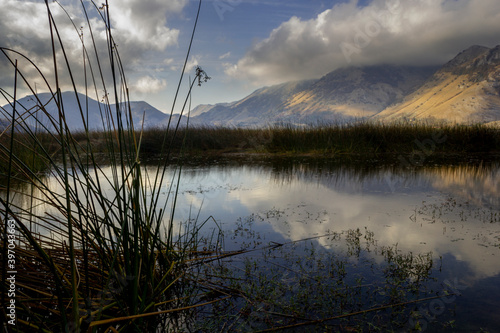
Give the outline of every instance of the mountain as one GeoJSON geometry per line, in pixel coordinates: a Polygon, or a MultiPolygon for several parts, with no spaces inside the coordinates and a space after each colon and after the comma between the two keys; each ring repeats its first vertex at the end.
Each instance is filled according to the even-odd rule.
{"type": "Polygon", "coordinates": [[[388,106],[403,99],[408,93],[412,92],[438,69],[434,67],[409,67],[385,65],[381,66],[355,67],[339,69],[328,74],[317,81],[309,88],[293,96],[284,106],[287,113],[304,114],[336,113],[346,117],[365,117],[373,115],[383,110],[388,106]]]}
{"type": "Polygon", "coordinates": [[[259,89],[241,100],[230,103],[224,103],[213,105],[202,105],[197,107],[191,112],[193,122],[214,125],[253,126],[261,126],[270,122],[285,121],[281,116],[280,112],[287,101],[297,94],[311,86],[315,80],[306,80],[302,81],[292,82],[259,89]]]}
{"type": "Polygon", "coordinates": [[[472,46],[459,54],[443,66],[421,67],[383,65],[375,66],[340,68],[319,79],[282,84],[257,90],[242,100],[230,103],[197,106],[192,113],[192,123],[241,126],[264,126],[275,123],[310,124],[325,122],[346,121],[362,118],[383,121],[429,119],[462,123],[487,123],[493,125],[500,121],[500,46],[491,49],[483,46],[472,46]]]}
{"type": "Polygon", "coordinates": [[[329,121],[343,121],[372,116],[392,104],[402,101],[405,96],[416,89],[437,70],[437,67],[408,67],[384,65],[386,66],[355,67],[339,69],[332,72],[319,79],[294,82],[259,89],[240,101],[209,106],[203,105],[196,108],[192,112],[194,123],[201,123],[219,125],[250,126],[259,126],[276,123],[315,123],[329,121]]]}
{"type": "MultiPolygon", "coordinates": [[[[74,92],[68,91],[61,94],[68,127],[72,131],[84,129],[84,122],[88,121],[88,126],[90,130],[103,130],[103,125],[102,114],[105,114],[106,106],[102,103],[78,93],[78,100],[74,92]],[[79,110],[84,110],[83,118],[79,110]]],[[[46,126],[48,130],[55,130],[59,125],[58,109],[56,104],[50,93],[41,93],[37,95],[40,104],[34,96],[27,96],[18,100],[16,108],[17,113],[22,115],[28,125],[34,127],[36,123],[35,116],[38,118],[38,122],[46,126]],[[40,105],[43,105],[46,113],[40,111],[40,105]]],[[[155,126],[168,122],[168,115],[156,109],[145,102],[130,102],[130,108],[134,125],[137,129],[143,125],[144,118],[144,127],[155,126]]],[[[1,107],[0,119],[2,123],[10,123],[10,118],[12,115],[12,107],[8,104],[1,107]]],[[[116,106],[114,104],[110,106],[113,114],[116,106]]]]}
{"type": "Polygon", "coordinates": [[[492,49],[480,46],[473,46],[465,50],[443,66],[423,85],[413,93],[405,97],[404,101],[377,114],[375,118],[383,120],[412,119],[431,119],[461,123],[494,123],[500,121],[500,45],[492,49]]]}
{"type": "MultiPolygon", "coordinates": [[[[248,126],[259,127],[277,124],[315,124],[325,122],[346,122],[361,118],[382,121],[431,119],[461,123],[487,123],[497,127],[500,122],[500,46],[489,48],[481,46],[471,46],[442,66],[433,67],[399,66],[387,65],[340,68],[318,79],[291,82],[259,89],[241,100],[213,105],[199,105],[191,111],[190,125],[248,126]]],[[[103,104],[79,94],[77,98],[73,92],[62,92],[67,124],[71,130],[83,130],[83,121],[79,111],[78,100],[84,109],[88,102],[88,120],[90,129],[103,129],[101,111],[106,109],[103,104]]],[[[130,102],[132,118],[136,127],[167,126],[169,115],[163,113],[145,102],[130,102]]],[[[38,97],[52,119],[58,119],[56,104],[49,93],[41,93],[38,97]]],[[[18,111],[24,109],[33,112],[39,109],[33,95],[18,100],[18,111]]],[[[9,104],[0,108],[0,125],[9,123],[12,112],[9,104]]],[[[51,124],[49,117],[39,112],[41,122],[53,129],[58,124],[51,124]]],[[[175,114],[171,124],[176,124],[179,117],[175,114]]],[[[29,124],[34,125],[34,120],[26,120],[29,124]]],[[[187,120],[183,117],[181,124],[185,125],[187,120]]]]}
{"type": "Polygon", "coordinates": [[[144,126],[144,128],[161,126],[168,123],[169,116],[155,108],[146,102],[142,101],[131,101],[130,106],[132,117],[134,123],[136,128],[139,127],[144,126]]]}

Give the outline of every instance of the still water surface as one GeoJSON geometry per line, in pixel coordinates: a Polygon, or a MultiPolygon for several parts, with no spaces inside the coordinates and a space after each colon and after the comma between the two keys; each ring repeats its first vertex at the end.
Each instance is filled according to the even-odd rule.
{"type": "MultiPolygon", "coordinates": [[[[455,318],[446,318],[455,324],[448,331],[500,332],[500,221],[500,167],[498,163],[481,163],[408,169],[378,166],[349,167],[322,161],[305,163],[272,163],[260,165],[234,165],[193,167],[183,171],[180,189],[179,219],[186,219],[195,212],[200,212],[199,220],[213,216],[227,237],[226,250],[252,246],[252,241],[238,236],[240,231],[249,229],[252,236],[263,243],[293,241],[352,229],[369,230],[373,233],[379,247],[397,245],[399,250],[416,254],[431,252],[435,262],[437,282],[450,281],[458,288],[459,297],[445,307],[453,307],[455,318]],[[251,221],[247,226],[241,221],[251,221]]],[[[440,318],[441,310],[429,310],[426,304],[421,309],[423,320],[429,322],[427,331],[443,331],[443,326],[434,327],[429,323],[440,318]]],[[[326,249],[335,250],[327,238],[317,238],[318,245],[326,249]]]]}
{"type": "MultiPolygon", "coordinates": [[[[199,224],[208,219],[201,232],[210,234],[215,230],[222,231],[225,237],[224,250],[232,250],[298,240],[356,229],[372,232],[379,247],[396,245],[399,250],[416,254],[431,252],[437,269],[436,280],[451,281],[459,287],[461,296],[453,300],[455,327],[449,331],[500,331],[500,206],[500,165],[495,162],[423,167],[411,169],[374,165],[346,166],[326,160],[312,161],[284,161],[280,160],[248,164],[228,163],[183,167],[181,175],[175,217],[176,223],[180,224],[195,217],[199,224]]],[[[319,237],[315,241],[324,251],[339,251],[327,238],[319,237]]],[[[167,183],[161,190],[164,198],[176,188],[167,183]]],[[[172,177],[175,169],[167,169],[168,179],[172,177]]],[[[439,317],[440,311],[435,311],[431,318],[439,317]]],[[[149,167],[151,175],[157,167],[149,167]]],[[[111,171],[104,168],[104,173],[111,171]]],[[[432,331],[432,324],[427,330],[432,331]]]]}
{"type": "Polygon", "coordinates": [[[416,252],[432,251],[435,256],[452,256],[469,267],[468,277],[475,280],[500,274],[500,169],[498,165],[478,166],[438,166],[409,171],[381,169],[367,171],[338,167],[330,170],[326,165],[293,164],[279,167],[271,165],[251,166],[215,166],[195,167],[183,170],[179,192],[177,219],[184,220],[199,213],[199,221],[213,216],[222,230],[234,230],[236,220],[255,214],[259,215],[251,227],[271,241],[296,240],[351,229],[368,229],[374,232],[379,243],[389,245],[398,244],[400,249],[416,252]]]}

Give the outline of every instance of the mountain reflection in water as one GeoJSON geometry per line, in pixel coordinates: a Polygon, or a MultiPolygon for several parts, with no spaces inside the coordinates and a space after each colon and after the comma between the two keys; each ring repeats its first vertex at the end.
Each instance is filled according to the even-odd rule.
{"type": "MultiPolygon", "coordinates": [[[[172,181],[173,185],[167,182],[160,188],[161,196],[158,206],[169,210],[173,192],[178,192],[174,218],[180,232],[195,219],[199,225],[206,221],[200,233],[210,238],[214,231],[222,231],[225,239],[223,249],[230,250],[301,240],[317,236],[337,234],[357,230],[373,238],[379,248],[396,246],[403,253],[425,254],[431,252],[434,262],[434,269],[439,270],[438,280],[443,283],[451,282],[464,287],[463,297],[456,299],[456,317],[472,328],[487,322],[489,327],[497,327],[500,320],[487,309],[492,306],[498,308],[500,269],[500,208],[500,164],[496,162],[482,162],[409,168],[401,168],[394,164],[382,164],[372,161],[356,164],[324,159],[304,159],[300,161],[282,159],[248,163],[229,162],[183,167],[178,188],[176,184],[178,168],[167,168],[165,178],[172,181]]],[[[61,213],[46,204],[43,199],[29,200],[32,188],[20,186],[11,196],[13,206],[37,216],[46,216],[45,223],[61,213]]],[[[313,241],[325,251],[347,251],[345,243],[332,241],[327,237],[319,237],[313,241]]],[[[64,192],[55,179],[49,176],[42,182],[64,197],[64,192]]],[[[145,165],[143,172],[150,182],[157,167],[145,165]]],[[[57,237],[48,226],[45,231],[39,224],[37,232],[50,237],[57,237]]],[[[112,178],[112,168],[103,166],[101,179],[112,178]]],[[[102,191],[112,196],[114,192],[110,185],[102,183],[102,191]]],[[[374,253],[368,254],[377,262],[383,262],[383,257],[374,253]]]]}
{"type": "MultiPolygon", "coordinates": [[[[175,217],[180,222],[198,216],[199,222],[213,216],[217,223],[207,224],[206,230],[220,227],[228,235],[237,228],[236,223],[243,218],[253,215],[251,230],[260,237],[262,242],[296,240],[352,229],[371,230],[380,246],[398,245],[399,250],[420,253],[432,251],[435,258],[444,257],[453,258],[467,267],[467,272],[460,272],[462,278],[472,282],[477,279],[496,276],[500,271],[500,225],[500,166],[497,162],[444,166],[435,166],[410,169],[374,164],[345,165],[327,160],[314,160],[298,162],[282,160],[250,164],[229,163],[184,167],[181,175],[175,217]]],[[[47,208],[40,202],[23,201],[22,195],[16,194],[17,205],[26,207],[32,204],[39,213],[47,208]]],[[[241,248],[240,239],[226,239],[227,249],[241,248]]],[[[162,189],[165,199],[169,191],[176,191],[166,183],[162,189]]],[[[168,168],[166,179],[173,179],[174,168],[168,168]]],[[[54,189],[59,186],[48,177],[47,182],[54,189]]],[[[317,241],[326,248],[331,245],[321,238],[317,241]]],[[[111,169],[103,167],[102,173],[111,173],[111,169]]],[[[146,171],[154,172],[155,167],[146,167],[146,171]]]]}
{"type": "MultiPolygon", "coordinates": [[[[252,215],[260,217],[252,220],[252,230],[268,241],[300,240],[313,236],[359,228],[373,231],[379,245],[389,246],[397,244],[399,249],[416,253],[432,251],[436,258],[450,255],[470,267],[469,279],[474,279],[494,276],[500,273],[500,261],[495,259],[500,253],[500,183],[500,166],[496,163],[486,163],[473,165],[437,166],[413,169],[399,169],[393,166],[344,166],[324,160],[304,163],[278,161],[251,165],[238,165],[232,164],[189,167],[183,170],[175,216],[180,220],[186,220],[200,212],[199,220],[203,221],[210,216],[214,216],[218,226],[227,231],[236,229],[235,223],[242,218],[252,215]]],[[[229,249],[239,248],[241,244],[236,240],[226,244],[229,249]]],[[[170,189],[165,185],[165,192],[170,189]]]]}

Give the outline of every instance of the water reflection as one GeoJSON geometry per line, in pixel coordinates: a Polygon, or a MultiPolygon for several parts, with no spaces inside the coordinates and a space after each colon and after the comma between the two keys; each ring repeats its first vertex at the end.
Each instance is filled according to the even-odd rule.
{"type": "MultiPolygon", "coordinates": [[[[357,230],[372,232],[378,248],[396,246],[400,251],[418,254],[431,252],[440,272],[439,282],[451,281],[464,287],[462,298],[456,298],[457,316],[465,325],[499,327],[498,317],[489,309],[498,307],[500,262],[497,258],[500,254],[500,167],[497,162],[427,167],[409,169],[374,163],[351,164],[347,165],[329,160],[304,161],[272,160],[264,163],[244,164],[230,163],[183,167],[178,188],[175,181],[178,170],[173,167],[166,170],[166,182],[160,189],[161,195],[156,207],[169,207],[173,191],[178,193],[174,217],[176,224],[183,225],[186,220],[211,221],[201,230],[209,236],[214,228],[221,228],[226,236],[225,248],[229,250],[272,242],[296,241],[314,236],[357,230]],[[216,221],[209,220],[212,215],[216,221]]],[[[32,187],[20,186],[11,195],[12,204],[27,215],[47,216],[47,221],[60,212],[45,204],[40,192],[32,192],[41,199],[32,201],[22,194],[30,195],[32,187]]],[[[327,238],[318,238],[317,242],[327,251],[333,249],[347,250],[344,243],[333,242],[327,238]]],[[[61,194],[60,200],[64,199],[62,187],[51,177],[41,180],[53,191],[61,194]]],[[[144,174],[152,181],[157,168],[146,165],[144,174]]],[[[112,168],[101,168],[101,179],[111,178],[112,168]]],[[[112,196],[115,192],[103,182],[102,191],[112,196]]]]}
{"type": "MultiPolygon", "coordinates": [[[[500,254],[500,240],[499,185],[497,181],[500,170],[498,164],[449,166],[437,166],[415,170],[400,170],[384,167],[353,169],[336,165],[330,168],[327,163],[315,164],[297,164],[291,163],[260,166],[236,166],[193,168],[184,173],[182,180],[183,206],[201,210],[201,216],[207,217],[213,215],[225,229],[231,230],[239,217],[257,214],[261,219],[253,219],[253,228],[269,240],[295,240],[356,228],[374,231],[380,245],[397,245],[401,250],[419,253],[432,251],[436,257],[450,255],[470,267],[469,280],[497,275],[500,271],[500,262],[494,258],[500,254]]],[[[180,207],[180,218],[186,217],[185,209],[180,207]]]]}
{"type": "MultiPolygon", "coordinates": [[[[221,227],[229,236],[238,228],[237,223],[252,215],[252,230],[260,235],[261,241],[299,240],[313,236],[352,229],[369,230],[375,233],[379,245],[386,246],[397,244],[400,250],[420,253],[432,251],[436,257],[452,257],[470,267],[469,280],[493,276],[500,274],[500,261],[495,259],[500,253],[500,182],[500,168],[498,163],[480,163],[473,165],[435,166],[416,169],[406,169],[375,164],[345,165],[326,160],[299,162],[281,160],[251,165],[232,164],[196,166],[183,168],[179,188],[170,185],[174,182],[174,168],[167,169],[167,181],[161,189],[161,195],[158,206],[165,207],[169,193],[179,190],[175,215],[177,223],[195,218],[202,222],[213,215],[217,223],[207,224],[206,229],[221,227]]],[[[23,207],[27,213],[32,206],[39,213],[57,214],[52,209],[44,208],[43,202],[26,201],[20,194],[13,197],[17,206],[23,207]]],[[[238,239],[230,239],[226,243],[229,250],[241,246],[238,239]]],[[[59,185],[48,177],[47,182],[53,191],[63,191],[57,189],[59,185]]],[[[145,168],[151,176],[156,171],[156,167],[150,166],[145,168]]],[[[331,245],[319,238],[320,244],[327,248],[331,245]]],[[[103,168],[103,174],[111,173],[111,169],[103,168]]],[[[31,190],[20,187],[19,192],[31,190]]],[[[103,187],[104,192],[114,192],[103,187]]]]}
{"type": "Polygon", "coordinates": [[[468,166],[441,168],[433,171],[436,176],[433,179],[433,187],[437,189],[442,189],[451,193],[456,196],[479,205],[498,209],[500,205],[500,170],[497,165],[496,167],[468,166]]]}

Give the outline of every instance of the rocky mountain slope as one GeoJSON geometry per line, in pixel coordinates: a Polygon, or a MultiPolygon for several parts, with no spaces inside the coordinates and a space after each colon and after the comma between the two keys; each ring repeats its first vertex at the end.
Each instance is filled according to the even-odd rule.
{"type": "Polygon", "coordinates": [[[227,104],[217,104],[212,106],[202,105],[193,110],[195,122],[241,126],[258,125],[277,123],[310,123],[328,121],[342,121],[371,116],[383,110],[390,105],[402,101],[405,96],[416,89],[438,69],[434,67],[406,67],[385,65],[387,66],[354,67],[336,70],[317,80],[311,80],[288,83],[260,89],[240,101],[227,104]]]}
{"type": "Polygon", "coordinates": [[[194,123],[202,124],[221,125],[248,126],[256,125],[261,126],[270,122],[285,121],[281,114],[284,105],[295,95],[309,88],[315,81],[313,80],[302,81],[287,83],[259,89],[241,100],[230,103],[222,103],[214,105],[201,105],[195,108],[191,113],[194,123]]]}
{"type": "Polygon", "coordinates": [[[305,114],[327,112],[338,113],[345,117],[368,117],[381,111],[389,105],[401,100],[405,96],[420,86],[436,69],[435,67],[412,67],[390,66],[373,66],[361,68],[357,67],[337,70],[328,74],[313,84],[311,88],[293,96],[285,105],[286,113],[296,113],[305,114]]]}
{"type": "MultiPolygon", "coordinates": [[[[492,49],[473,45],[442,66],[434,67],[393,66],[389,65],[341,68],[327,74],[320,79],[291,82],[259,89],[239,101],[209,105],[201,105],[192,110],[190,124],[197,125],[244,126],[260,127],[276,124],[314,124],[326,122],[343,122],[361,118],[380,121],[415,120],[430,119],[461,123],[488,123],[492,125],[500,124],[500,45],[492,49]]],[[[145,102],[130,102],[135,127],[166,126],[170,117],[145,102]]],[[[64,92],[63,96],[68,126],[73,130],[83,130],[83,121],[79,111],[77,99],[73,92],[64,92]]],[[[89,129],[102,129],[101,111],[105,106],[94,100],[88,99],[89,112],[88,117],[89,129]]],[[[57,119],[57,109],[49,94],[38,94],[40,99],[51,116],[57,119]]],[[[37,109],[34,97],[28,96],[18,101],[18,110],[22,109],[20,105],[31,112],[37,109]]],[[[0,124],[9,123],[11,111],[9,104],[0,109],[0,124]]],[[[85,95],[79,95],[81,106],[86,104],[85,95]]],[[[50,124],[49,118],[42,116],[42,123],[50,124]]],[[[173,124],[177,124],[178,116],[173,116],[173,124]]],[[[185,125],[185,117],[181,123],[185,125]]]]}
{"type": "Polygon", "coordinates": [[[492,49],[479,46],[473,46],[462,52],[436,72],[428,81],[417,90],[406,97],[403,102],[388,108],[376,115],[376,118],[385,120],[410,119],[433,119],[461,123],[486,123],[500,121],[500,45],[492,49]]]}

